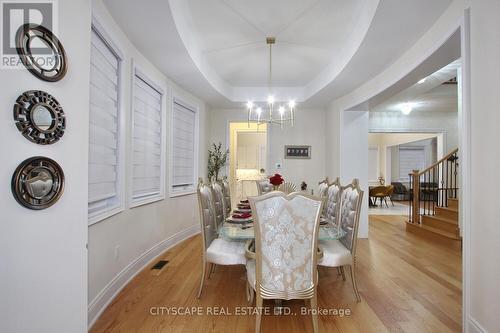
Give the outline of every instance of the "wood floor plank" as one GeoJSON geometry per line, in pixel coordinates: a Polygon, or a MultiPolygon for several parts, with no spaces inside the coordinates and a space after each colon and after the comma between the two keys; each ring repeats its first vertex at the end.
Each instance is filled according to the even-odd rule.
{"type": "MultiPolygon", "coordinates": [[[[404,217],[392,216],[370,216],[370,238],[359,240],[356,273],[362,303],[356,303],[349,276],[344,282],[335,269],[319,267],[318,306],[323,309],[347,309],[351,312],[349,316],[319,315],[320,332],[461,332],[461,251],[456,242],[409,232],[405,230],[404,217]]],[[[251,309],[245,298],[245,270],[243,266],[217,267],[216,272],[205,282],[202,299],[196,298],[201,269],[201,239],[196,235],[161,255],[162,259],[170,261],[160,276],[153,276],[148,269],[138,274],[119,294],[97,321],[92,329],[91,333],[116,332],[173,332],[178,333],[231,332],[254,332],[255,315],[236,315],[235,308],[251,309]],[[180,309],[201,307],[203,315],[192,315],[152,314],[150,310],[167,309],[172,312],[173,307],[180,309]],[[219,313],[207,313],[209,307],[220,306],[219,313]]],[[[290,301],[283,304],[291,310],[291,315],[264,315],[262,322],[262,332],[312,332],[311,315],[302,315],[302,309],[306,307],[303,301],[290,301]]],[[[265,304],[273,311],[274,303],[268,300],[265,304]]]]}

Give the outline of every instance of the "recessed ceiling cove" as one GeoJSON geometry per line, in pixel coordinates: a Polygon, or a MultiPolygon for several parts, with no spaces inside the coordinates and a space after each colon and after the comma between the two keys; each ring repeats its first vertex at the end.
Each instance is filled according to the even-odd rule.
{"type": "Polygon", "coordinates": [[[298,95],[303,99],[307,88],[315,82],[324,72],[346,64],[361,42],[375,12],[377,1],[359,0],[253,0],[170,0],[173,17],[180,36],[194,61],[207,80],[222,94],[234,101],[259,98],[267,95],[269,64],[269,50],[264,39],[269,36],[276,37],[276,43],[273,48],[273,86],[277,88],[275,93],[285,99],[290,95],[298,95]]]}

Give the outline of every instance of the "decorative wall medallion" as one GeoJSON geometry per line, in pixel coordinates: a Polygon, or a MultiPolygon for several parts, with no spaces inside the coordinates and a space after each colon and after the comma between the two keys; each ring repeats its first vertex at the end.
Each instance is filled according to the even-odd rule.
{"type": "Polygon", "coordinates": [[[45,157],[37,156],[28,159],[22,162],[16,169],[13,175],[11,185],[11,189],[15,199],[23,206],[30,209],[37,210],[46,209],[55,203],[59,199],[63,192],[64,186],[64,174],[60,166],[53,160],[45,157]]]}
{"type": "Polygon", "coordinates": [[[56,142],[63,136],[66,124],[65,116],[62,108],[58,101],[51,95],[42,91],[25,91],[16,101],[13,111],[14,119],[19,130],[27,139],[35,143],[45,145],[52,144],[56,142]]]}
{"type": "Polygon", "coordinates": [[[48,29],[40,25],[27,23],[21,26],[16,33],[16,48],[22,62],[27,69],[34,75],[40,79],[45,81],[54,82],[61,80],[65,76],[67,69],[67,59],[65,51],[59,39],[48,29]],[[45,45],[44,53],[38,52],[39,54],[33,54],[32,51],[37,44],[45,45]]]}

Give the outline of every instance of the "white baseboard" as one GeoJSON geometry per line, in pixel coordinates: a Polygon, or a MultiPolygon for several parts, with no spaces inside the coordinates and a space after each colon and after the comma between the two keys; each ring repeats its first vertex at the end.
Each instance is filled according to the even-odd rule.
{"type": "Polygon", "coordinates": [[[487,330],[482,327],[474,318],[470,317],[469,316],[467,325],[468,325],[466,332],[471,333],[487,333],[487,330]]]}
{"type": "Polygon", "coordinates": [[[200,232],[200,225],[194,225],[173,235],[157,244],[145,252],[116,275],[99,293],[90,303],[88,306],[88,329],[90,329],[102,313],[124,287],[140,272],[156,258],[164,252],[190,237],[200,232]]]}

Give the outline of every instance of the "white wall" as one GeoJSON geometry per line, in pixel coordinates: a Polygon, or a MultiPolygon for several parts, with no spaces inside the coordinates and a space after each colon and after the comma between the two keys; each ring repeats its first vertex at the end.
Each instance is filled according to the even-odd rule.
{"type": "Polygon", "coordinates": [[[342,185],[348,185],[354,178],[358,179],[360,187],[364,191],[364,195],[360,217],[359,226],[358,237],[363,238],[368,238],[368,170],[367,166],[368,162],[368,111],[347,111],[342,113],[341,120],[341,155],[342,157],[340,171],[340,178],[342,185]]]}
{"type": "Polygon", "coordinates": [[[48,332],[87,332],[87,253],[86,249],[87,233],[87,159],[89,92],[89,72],[90,42],[90,2],[82,0],[59,1],[59,37],[65,48],[69,61],[68,73],[60,82],[52,83],[39,80],[26,70],[0,70],[0,89],[2,93],[0,100],[0,155],[2,159],[0,166],[0,206],[1,210],[0,225],[0,332],[48,332]],[[22,207],[14,200],[10,188],[11,177],[18,164],[27,158],[40,155],[52,158],[60,164],[66,176],[65,190],[59,201],[49,208],[41,211],[30,210],[22,207]],[[26,140],[17,129],[12,118],[12,109],[17,97],[25,91],[33,89],[43,90],[51,94],[62,104],[67,120],[67,127],[64,135],[59,142],[47,146],[37,145],[26,140]]]}
{"type": "MultiPolygon", "coordinates": [[[[128,279],[141,269],[143,265],[168,247],[199,230],[199,220],[197,206],[196,194],[170,198],[168,192],[170,178],[167,162],[166,169],[166,199],[131,209],[127,208],[122,212],[89,227],[89,288],[88,292],[89,312],[89,322],[93,322],[118,290],[126,283],[128,279]]],[[[93,14],[125,55],[124,64],[127,75],[123,81],[125,85],[124,111],[126,115],[127,139],[125,151],[127,158],[125,187],[129,189],[131,137],[131,92],[132,60],[157,84],[169,93],[163,104],[167,111],[166,124],[167,133],[170,133],[171,106],[172,92],[190,104],[199,107],[200,122],[199,149],[199,176],[206,177],[207,143],[207,117],[204,102],[179,87],[155,68],[134,46],[121,31],[100,1],[94,1],[93,6],[93,14]]],[[[170,153],[170,135],[167,135],[167,157],[170,153]]]]}
{"type": "MultiPolygon", "coordinates": [[[[295,114],[296,118],[294,127],[286,126],[283,130],[278,126],[268,126],[268,162],[267,174],[273,174],[277,172],[283,175],[286,181],[294,182],[298,187],[303,180],[308,184],[308,188],[316,190],[318,182],[326,177],[325,170],[325,111],[321,109],[300,109],[300,104],[295,114]],[[311,159],[284,159],[284,145],[311,145],[311,159]],[[280,171],[274,167],[277,162],[283,163],[280,171]]],[[[229,122],[245,122],[247,115],[244,104],[240,110],[230,109],[218,109],[210,110],[210,144],[221,142],[228,147],[228,142],[229,138],[228,134],[229,122]]]]}
{"type": "Polygon", "coordinates": [[[369,127],[370,131],[402,131],[439,132],[443,133],[444,149],[445,154],[458,147],[458,112],[433,111],[423,112],[414,111],[408,115],[404,115],[400,112],[394,111],[381,112],[370,112],[369,127]]]}
{"type": "Polygon", "coordinates": [[[500,39],[498,35],[500,24],[498,17],[500,10],[500,0],[486,0],[482,1],[474,1],[471,10],[471,69],[471,115],[470,128],[471,132],[470,199],[470,237],[464,247],[470,246],[470,280],[468,284],[470,288],[470,322],[471,332],[479,331],[480,325],[485,332],[500,332],[500,289],[499,285],[500,271],[500,230],[498,221],[500,214],[500,206],[498,202],[500,183],[498,173],[500,162],[500,150],[498,144],[500,140],[500,114],[499,110],[500,100],[499,88],[497,83],[500,76],[500,39]]]}

